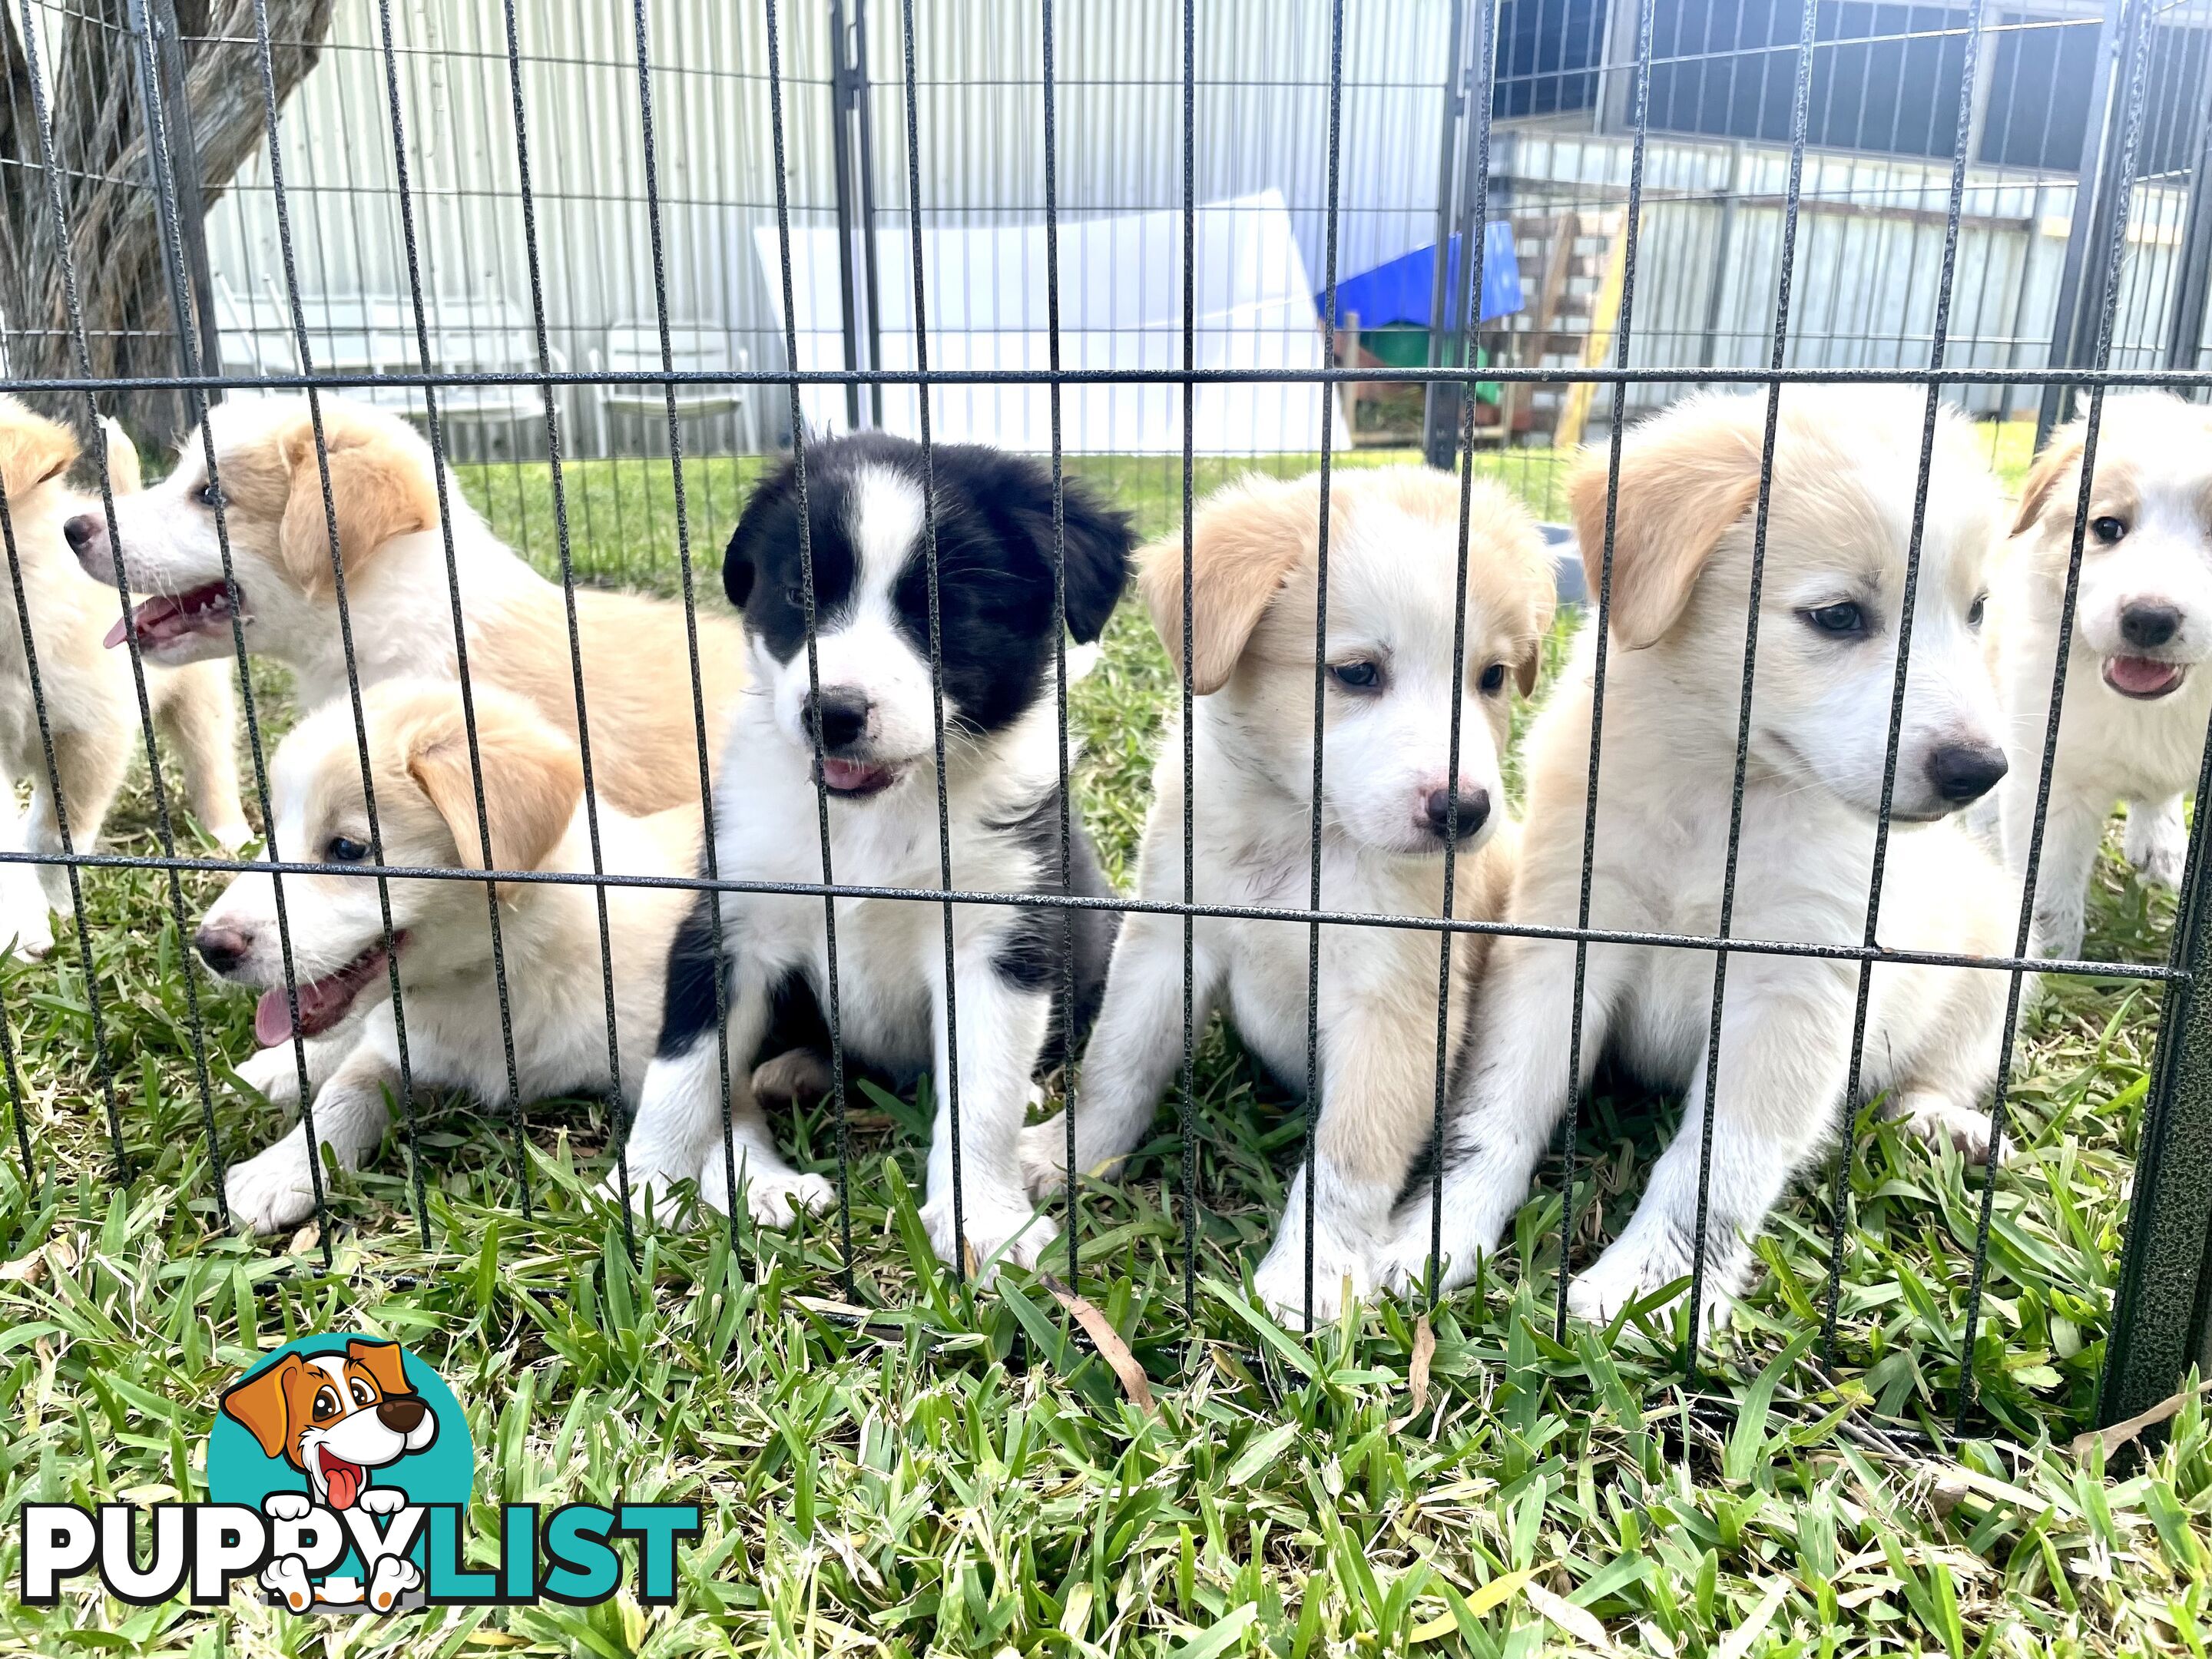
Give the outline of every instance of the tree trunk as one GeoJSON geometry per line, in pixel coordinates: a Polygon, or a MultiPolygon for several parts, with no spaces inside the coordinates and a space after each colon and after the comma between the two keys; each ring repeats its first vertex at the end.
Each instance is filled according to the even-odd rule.
{"type": "MultiPolygon", "coordinates": [[[[0,74],[7,94],[0,109],[0,325],[9,375],[26,379],[82,376],[121,377],[176,374],[183,367],[142,99],[146,46],[132,31],[131,0],[73,0],[65,10],[46,0],[0,0],[0,74]],[[50,123],[53,169],[50,173],[35,113],[42,103],[50,123]],[[69,313],[66,280],[73,277],[82,322],[82,343],[69,313]],[[35,63],[24,46],[27,19],[40,21],[35,63]]],[[[161,114],[172,154],[197,146],[204,208],[211,205],[264,140],[268,112],[253,0],[175,0],[185,76],[185,110],[165,97],[161,114]]],[[[278,106],[317,62],[331,21],[331,0],[264,0],[278,106]]],[[[174,439],[186,422],[187,399],[168,391],[98,393],[95,402],[137,435],[159,443],[174,439]]],[[[86,399],[74,392],[36,399],[82,430],[89,422],[86,399]]]]}

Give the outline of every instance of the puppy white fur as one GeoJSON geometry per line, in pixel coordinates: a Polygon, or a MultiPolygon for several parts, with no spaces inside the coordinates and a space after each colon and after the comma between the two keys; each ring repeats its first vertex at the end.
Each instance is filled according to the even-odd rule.
{"type": "MultiPolygon", "coordinates": [[[[1013,893],[1051,892],[1060,886],[1055,569],[1062,547],[1066,625],[1079,642],[1096,640],[1126,582],[1129,539],[1125,521],[1071,487],[1056,520],[1051,476],[1034,462],[978,447],[935,447],[868,434],[806,447],[805,495],[789,465],[755,492],[725,554],[725,591],[744,612],[756,679],[738,714],[718,789],[716,865],[721,877],[773,883],[817,883],[824,874],[817,814],[826,809],[831,871],[837,883],[927,890],[942,881],[939,813],[945,812],[951,886],[1013,893]],[[931,652],[937,639],[944,699],[944,775],[939,791],[931,652]],[[827,808],[817,803],[813,749],[818,732],[827,808]]],[[[1112,918],[986,903],[955,907],[948,948],[944,910],[925,901],[840,898],[835,902],[836,983],[846,1057],[899,1081],[929,1075],[937,1111],[921,1219],[943,1260],[1033,1264],[1057,1227],[1032,1209],[1022,1182],[1018,1139],[1072,950],[1077,1030],[1100,993],[1112,918]]],[[[663,1211],[673,1184],[691,1180],[705,1205],[726,1212],[739,1200],[762,1224],[780,1225],[832,1200],[830,1184],[784,1162],[750,1074],[779,1011],[829,1000],[831,959],[821,898],[732,891],[696,906],[671,955],[661,1039],[629,1147],[636,1200],[663,1211]],[[726,990],[730,1144],[723,1140],[717,1032],[725,1000],[726,990]]],[[[1096,897],[1107,890],[1077,817],[1070,822],[1073,890],[1096,897]]]]}
{"type": "MultiPolygon", "coordinates": [[[[398,1054],[377,884],[367,876],[287,876],[283,890],[315,1131],[343,1169],[356,1169],[379,1144],[399,1085],[398,1054]]],[[[412,1083],[505,1102],[507,1074],[486,894],[477,882],[420,878],[388,884],[412,1083]]],[[[499,893],[501,939],[521,1100],[607,1090],[610,1079],[599,927],[593,890],[587,885],[509,883],[499,893]]],[[[458,685],[404,679],[372,686],[363,695],[370,771],[385,860],[391,866],[482,869],[485,863],[464,713],[458,685]]],[[[483,802],[496,868],[588,872],[592,867],[577,749],[520,699],[485,685],[474,691],[483,802]]],[[[369,858],[371,836],[351,708],[343,699],[312,714],[286,738],[272,761],[273,854],[287,860],[347,862],[369,858]]],[[[236,1070],[242,1079],[274,1098],[297,1097],[298,1064],[270,874],[240,874],[206,914],[194,945],[221,976],[261,990],[255,1034],[266,1046],[236,1070]]],[[[634,1101],[659,1023],[661,969],[690,895],[681,889],[606,886],[623,1098],[634,1101]]],[[[228,1194],[234,1217],[260,1231],[289,1228],[313,1212],[311,1158],[304,1124],[228,1173],[228,1194]]],[[[635,820],[600,805],[603,866],[611,873],[686,875],[696,866],[699,815],[690,806],[635,820]]]]}
{"type": "MultiPolygon", "coordinates": [[[[131,591],[159,597],[138,606],[134,623],[148,661],[180,664],[231,651],[231,622],[214,502],[220,499],[248,647],[292,668],[303,706],[313,708],[347,695],[347,671],[329,531],[334,513],[355,656],[363,685],[400,676],[458,678],[453,609],[459,605],[471,684],[514,690],[572,738],[577,732],[577,695],[563,593],[494,536],[449,476],[445,489],[459,599],[453,598],[432,451],[398,416],[328,396],[320,401],[330,502],[308,407],[302,399],[233,400],[209,412],[217,478],[210,484],[199,434],[185,440],[176,471],[154,489],[118,504],[117,529],[131,591]]],[[[645,814],[699,799],[698,741],[683,609],[664,600],[579,588],[575,596],[595,787],[618,811],[645,814]]],[[[709,755],[714,754],[743,678],[742,638],[727,621],[702,615],[696,622],[709,755]]],[[[114,552],[105,522],[94,514],[70,526],[85,569],[111,582],[114,552]]]]}
{"type": "MultiPolygon", "coordinates": [[[[1513,861],[1500,762],[1509,733],[1511,686],[1532,688],[1555,600],[1551,564],[1531,518],[1503,489],[1478,483],[1469,501],[1461,746],[1455,787],[1449,773],[1461,489],[1457,478],[1424,468],[1338,473],[1330,496],[1321,906],[1398,916],[1443,915],[1447,828],[1458,832],[1453,915],[1493,920],[1504,902],[1513,861]]],[[[1320,495],[1318,475],[1288,482],[1253,478],[1217,492],[1193,523],[1191,672],[1194,700],[1192,892],[1200,904],[1304,908],[1309,903],[1320,495]]],[[[1394,1204],[1431,1129],[1436,1090],[1439,939],[1431,931],[1332,926],[1322,931],[1318,1009],[1320,1102],[1314,1145],[1314,1318],[1334,1318],[1346,1292],[1371,1292],[1394,1204]]],[[[1125,921],[1076,1098],[1076,1166],[1088,1175],[1118,1164],[1148,1125],[1180,1060],[1183,924],[1178,917],[1140,913],[1125,921]]],[[[1221,1006],[1247,1046],[1286,1087],[1305,1085],[1309,929],[1284,922],[1200,917],[1192,931],[1194,1018],[1221,1006]]],[[[1139,881],[1145,899],[1174,902],[1184,898],[1182,756],[1177,723],[1170,721],[1157,764],[1139,881]]],[[[1305,1170],[1300,1167],[1254,1288],[1279,1316],[1296,1322],[1305,1314],[1305,1170]]],[[[1139,581],[1158,632],[1180,663],[1183,557],[1180,538],[1149,550],[1139,581]]],[[[1065,1186],[1066,1124],[1058,1118],[1024,1132],[1024,1171],[1038,1196],[1065,1186]]],[[[1455,939],[1447,1060],[1456,1054],[1486,940],[1455,939]]]]}
{"type": "MultiPolygon", "coordinates": [[[[1783,394],[1770,505],[1733,936],[1856,946],[1863,939],[1924,403],[1917,392],[1791,388],[1783,394]]],[[[1712,936],[1720,921],[1765,402],[1765,395],[1692,398],[1631,434],[1622,452],[1589,925],[1712,936]]],[[[1446,1132],[1442,1233],[1447,1285],[1465,1283],[1510,1223],[1567,1100],[1608,1051],[1644,1079],[1682,1091],[1685,1115],[1626,1228],[1569,1290],[1574,1310],[1597,1321],[1692,1273],[1715,959],[1711,951],[1592,945],[1588,956],[1580,1075],[1568,1079],[1575,947],[1565,941],[1499,939],[1475,1018],[1466,1089],[1446,1132]]],[[[2007,942],[2001,872],[1962,829],[1941,820],[1996,781],[1999,716],[1978,629],[1999,501],[1965,424],[1947,414],[1940,423],[1921,555],[1879,940],[1892,948],[1997,955],[2007,942]]],[[[1834,1132],[1848,1076],[1857,964],[1741,952],[1729,957],[1713,1122],[1704,1322],[1745,1284],[1751,1239],[1790,1178],[1834,1132]]],[[[1893,964],[1875,971],[1861,1086],[1923,1132],[1985,1152],[1980,1098],[1999,1062],[2003,975],[1893,964]]],[[[1527,744],[1528,814],[1510,915],[1522,924],[1577,926],[1592,717],[1595,629],[1589,625],[1527,744]]],[[[1582,542],[1595,568],[1605,531],[1606,469],[1601,454],[1585,464],[1571,491],[1582,542]]],[[[1431,1207],[1425,1192],[1403,1208],[1392,1273],[1405,1284],[1426,1272],[1431,1207]]]]}
{"type": "MultiPolygon", "coordinates": [[[[70,556],[63,526],[76,517],[102,509],[64,481],[80,447],[69,429],[34,414],[13,398],[0,396],[0,483],[4,483],[9,547],[22,592],[19,608],[15,580],[0,581],[0,846],[40,854],[61,854],[60,819],[37,715],[24,633],[27,621],[72,846],[80,853],[93,850],[133,755],[143,751],[137,691],[127,655],[103,651],[101,641],[120,609],[115,591],[88,580],[70,556]],[[13,787],[21,780],[33,787],[27,823],[18,812],[13,787]]],[[[166,669],[149,660],[145,665],[146,692],[157,722],[179,754],[190,805],[204,828],[228,851],[251,836],[239,802],[229,669],[221,661],[166,669]]],[[[40,955],[52,945],[50,909],[67,908],[70,895],[64,866],[0,864],[0,945],[40,955]]],[[[118,427],[106,431],[108,464],[119,510],[137,483],[137,459],[118,427]]]]}
{"type": "MultiPolygon", "coordinates": [[[[2113,801],[2127,801],[2125,854],[2148,881],[2177,886],[2187,852],[2181,798],[2196,785],[2212,708],[2212,411],[2163,392],[2112,393],[2104,403],[2087,514],[2033,923],[2033,948],[2041,955],[2078,957],[2083,937],[2085,894],[2113,801]]],[[[2032,835],[2085,447],[2086,417],[2056,434],[2031,470],[1992,591],[1992,632],[2012,769],[2000,793],[2002,840],[2008,866],[2023,877],[2032,835]]]]}

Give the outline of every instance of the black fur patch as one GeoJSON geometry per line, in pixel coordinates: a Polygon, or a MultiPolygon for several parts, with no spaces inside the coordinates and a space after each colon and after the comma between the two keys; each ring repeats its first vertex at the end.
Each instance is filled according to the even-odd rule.
{"type": "Polygon", "coordinates": [[[662,1026],[656,1052],[659,1058],[672,1059],[687,1054],[701,1036],[715,1030],[718,1022],[717,976],[726,991],[730,973],[721,939],[714,927],[709,892],[696,894],[675,936],[668,961],[662,1026]]]}
{"type": "MultiPolygon", "coordinates": [[[[1000,731],[1030,708],[1051,685],[1057,548],[1050,471],[1035,461],[983,446],[933,446],[927,473],[920,445],[878,432],[806,445],[806,526],[811,554],[817,638],[834,631],[852,603],[860,573],[850,528],[851,507],[866,473],[891,473],[933,501],[939,624],[948,720],[976,733],[1000,731]]],[[[726,593],[744,611],[749,632],[786,663],[805,649],[805,568],[802,561],[796,463],[787,463],[756,490],[727,545],[723,570],[726,593]]],[[[1127,581],[1133,539],[1128,520],[1069,481],[1063,490],[1066,625],[1078,641],[1094,641],[1103,629],[1127,581]]],[[[901,629],[925,660],[931,643],[927,532],[908,546],[891,590],[901,629]]]]}
{"type": "MultiPolygon", "coordinates": [[[[1061,1002],[1066,987],[1065,953],[1073,951],[1075,994],[1073,1040],[1079,1045],[1085,1040],[1103,1000],[1106,972],[1121,919],[1119,911],[1036,908],[1018,911],[992,965],[1004,980],[1024,989],[1048,991],[1054,1001],[1053,1020],[1042,1064],[1048,1068],[1065,1058],[1061,1002]]],[[[1060,893],[1060,793],[1055,787],[1019,818],[990,826],[1010,834],[1036,859],[1041,875],[1034,891],[1060,893]]],[[[1078,896],[1111,897],[1112,891],[1079,817],[1070,815],[1069,850],[1070,893],[1078,896]]]]}

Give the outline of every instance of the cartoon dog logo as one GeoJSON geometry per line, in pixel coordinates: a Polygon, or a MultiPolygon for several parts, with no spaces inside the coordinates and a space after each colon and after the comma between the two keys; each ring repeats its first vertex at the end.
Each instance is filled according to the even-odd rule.
{"type": "MultiPolygon", "coordinates": [[[[318,1506],[335,1512],[356,1508],[374,1516],[397,1513],[409,1500],[399,1486],[374,1485],[373,1474],[431,1446],[440,1431],[436,1412],[407,1382],[403,1354],[396,1343],[355,1339],[341,1352],[307,1355],[290,1353],[234,1386],[221,1397],[221,1411],[251,1432],[266,1456],[285,1462],[306,1477],[305,1492],[270,1494],[265,1506],[273,1517],[300,1520],[318,1506]]],[[[332,1577],[312,1586],[297,1556],[272,1559],[262,1575],[262,1583],[299,1613],[313,1602],[358,1605],[362,1598],[357,1581],[332,1577]]],[[[365,1600],[378,1611],[389,1611],[403,1591],[419,1586],[420,1570],[403,1557],[377,1561],[365,1600]]]]}

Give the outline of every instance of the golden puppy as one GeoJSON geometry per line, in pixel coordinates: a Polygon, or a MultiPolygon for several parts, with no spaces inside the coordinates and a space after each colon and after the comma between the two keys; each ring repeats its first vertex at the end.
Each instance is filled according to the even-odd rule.
{"type": "MultiPolygon", "coordinates": [[[[289,991],[271,875],[240,874],[208,912],[193,943],[211,971],[260,991],[254,1030],[264,1048],[237,1069],[241,1079],[273,1097],[297,1094],[295,1030],[303,1041],[316,1133],[343,1168],[354,1169],[380,1142],[401,1078],[383,925],[376,881],[342,872],[283,878],[295,985],[289,991]]],[[[507,1066],[485,890],[476,882],[421,877],[390,880],[390,905],[413,1082],[505,1101],[507,1066]]],[[[524,1100],[608,1090],[607,1019],[594,890],[574,884],[507,883],[498,896],[514,1062],[524,1100]]],[[[378,825],[390,866],[484,868],[467,730],[458,685],[395,680],[369,688],[363,699],[378,825]]],[[[477,746],[493,860],[500,869],[589,872],[592,866],[577,749],[519,698],[486,686],[475,692],[477,746]]],[[[345,864],[370,860],[371,835],[350,704],[343,698],[308,716],[282,744],[272,763],[273,853],[284,860],[345,864]]],[[[633,1100],[658,1035],[668,947],[692,894],[683,889],[615,885],[606,888],[623,1097],[633,1100]]],[[[258,1231],[278,1231],[306,1218],[314,1205],[306,1125],[228,1171],[231,1212],[258,1231]]],[[[599,806],[603,868],[616,873],[682,877],[696,869],[700,815],[689,805],[639,820],[599,806]]]]}
{"type": "MultiPolygon", "coordinates": [[[[1448,1285],[1465,1283],[1504,1232],[1568,1100],[1606,1054],[1685,1098],[1685,1115],[1632,1217],[1602,1257],[1570,1285],[1569,1306],[1595,1321],[1692,1273],[1705,1204],[1703,1321],[1716,1316],[1749,1274],[1752,1238],[1790,1180],[1834,1133],[1850,1070],[1858,965],[1848,960],[1741,952],[1729,958],[1708,1182],[1699,1170],[1715,956],[1709,951],[1593,944],[1583,985],[1579,1076],[1568,1076],[1577,976],[1572,943],[1499,938],[1470,1043],[1466,1083],[1445,1133],[1442,1235],[1448,1285]]],[[[1918,390],[1790,387],[1783,393],[1769,503],[1732,937],[1857,947],[1864,935],[1925,404],[1918,390]]],[[[1597,929],[1716,936],[1722,916],[1766,399],[1764,393],[1687,398],[1628,435],[1620,459],[1589,926],[1597,929]]],[[[1952,817],[2002,776],[1998,711],[1980,635],[1999,496],[1965,421],[1947,412],[1940,422],[1922,543],[1878,939],[1892,948],[1998,956],[2010,944],[2001,872],[1952,817]]],[[[1893,965],[1875,971],[1859,1085],[1923,1132],[1986,1152],[1981,1097],[1996,1076],[2006,979],[1996,971],[1893,965]]],[[[1528,810],[1510,920],[1568,929],[1577,925],[1590,763],[1596,631],[1594,613],[1527,744],[1528,810]]],[[[1601,450],[1574,477],[1571,492],[1582,545],[1594,569],[1605,538],[1608,468],[1601,450]]],[[[1409,1284],[1425,1272],[1433,1221],[1425,1191],[1402,1212],[1392,1275],[1409,1284]]]]}
{"type": "MultiPolygon", "coordinates": [[[[2114,800],[2127,800],[2125,854],[2149,881],[2178,886],[2186,856],[2182,797],[2197,785],[2212,701],[2212,411],[2164,392],[2115,392],[2105,400],[2087,512],[2059,734],[2038,879],[2033,935],[2039,954],[2074,957],[2081,948],[2085,891],[2114,800]]],[[[2055,434],[2030,472],[1992,598],[1992,624],[2011,771],[1999,795],[2008,863],[2023,873],[2035,811],[2086,442],[2086,419],[2055,434]]]]}
{"type": "MultiPolygon", "coordinates": [[[[0,840],[9,850],[61,853],[60,821],[33,695],[27,623],[53,745],[53,764],[74,848],[92,850],[131,758],[143,749],[137,691],[127,656],[102,651],[102,638],[119,613],[115,590],[88,580],[70,556],[63,526],[81,515],[100,516],[100,503],[72,489],[64,477],[78,458],[78,442],[69,430],[0,394],[0,485],[4,485],[12,579],[0,583],[0,840]],[[12,787],[17,780],[31,782],[32,801],[27,826],[17,812],[12,787]]],[[[228,851],[251,837],[238,798],[231,672],[222,660],[171,669],[147,660],[145,688],[155,719],[181,757],[189,802],[203,826],[228,851]]],[[[70,895],[64,866],[0,864],[0,944],[40,955],[52,944],[49,909],[67,908],[70,895]]],[[[119,507],[137,483],[137,458],[120,429],[107,426],[108,463],[119,507]]],[[[227,637],[210,655],[229,651],[227,637]]]]}
{"type": "MultiPolygon", "coordinates": [[[[334,514],[356,663],[363,685],[397,677],[458,678],[453,609],[460,609],[471,681],[516,691],[572,738],[577,732],[577,696],[563,594],[494,535],[449,476],[445,491],[459,593],[449,576],[432,450],[399,416],[328,396],[321,401],[329,502],[307,405],[298,399],[233,400],[208,412],[217,479],[210,482],[199,434],[186,439],[178,470],[159,485],[118,506],[117,529],[133,592],[155,596],[137,606],[132,623],[149,661],[185,663],[231,650],[231,611],[214,507],[220,499],[247,646],[290,666],[307,708],[345,696],[348,671],[329,532],[334,514]]],[[[595,787],[621,811],[649,812],[699,799],[698,742],[684,611],[668,601],[580,588],[575,595],[595,787]]],[[[744,683],[743,635],[733,622],[702,614],[696,623],[709,756],[718,755],[728,714],[744,683]]],[[[116,552],[100,514],[72,518],[67,533],[87,571],[111,582],[116,552]]]]}
{"type": "MultiPolygon", "coordinates": [[[[1512,691],[1532,689],[1556,598],[1552,565],[1532,519],[1503,489],[1481,482],[1471,492],[1464,611],[1456,602],[1462,485],[1452,475],[1413,467],[1339,472],[1330,496],[1321,908],[1395,915],[1442,915],[1447,839],[1456,835],[1454,916],[1494,920],[1511,878],[1514,841],[1501,780],[1512,691]],[[1459,770],[1449,774],[1455,631],[1464,621],[1459,770]]],[[[1317,475],[1290,482],[1253,478],[1218,491],[1200,507],[1193,527],[1194,893],[1199,903],[1304,908],[1309,902],[1320,495],[1317,475]]],[[[1395,1202],[1431,1128],[1436,1088],[1439,939],[1433,931],[1331,926],[1322,934],[1318,1012],[1321,1098],[1316,1141],[1313,1316],[1334,1318],[1346,1293],[1372,1291],[1395,1202]]],[[[1077,1168],[1087,1172],[1115,1164],[1143,1133],[1180,1061],[1183,945],[1181,918],[1144,913],[1126,919],[1081,1078],[1075,1115],[1077,1168]]],[[[1286,1087],[1304,1087],[1309,929],[1284,921],[1200,918],[1192,942],[1195,1018],[1220,1005],[1246,1045],[1286,1087]]],[[[1184,896],[1182,745],[1171,726],[1157,763],[1139,885],[1146,900],[1181,902],[1184,896]]],[[[1281,1316],[1296,1321],[1305,1311],[1305,1174],[1300,1170],[1255,1288],[1281,1316]]],[[[1150,550],[1139,584],[1163,641],[1180,657],[1183,551],[1179,538],[1150,550]]],[[[1039,1195],[1065,1184],[1066,1126],[1059,1118],[1024,1132],[1024,1172],[1039,1195]]],[[[1455,939],[1449,1046],[1455,1051],[1485,941],[1455,939]]]]}

